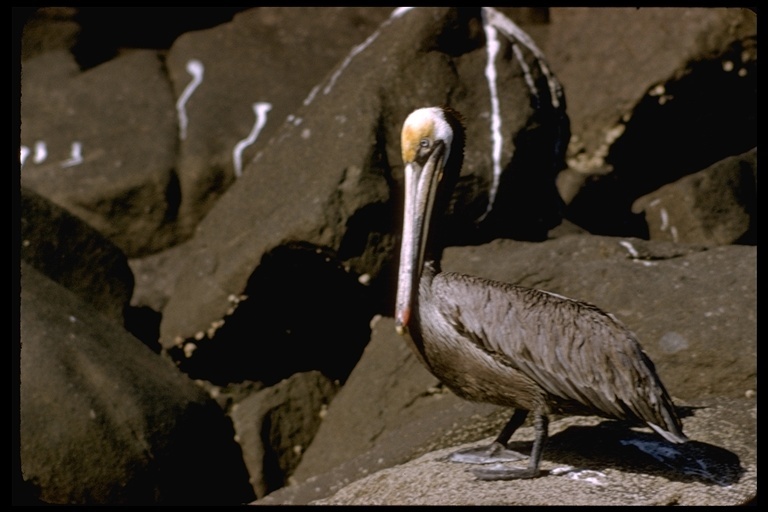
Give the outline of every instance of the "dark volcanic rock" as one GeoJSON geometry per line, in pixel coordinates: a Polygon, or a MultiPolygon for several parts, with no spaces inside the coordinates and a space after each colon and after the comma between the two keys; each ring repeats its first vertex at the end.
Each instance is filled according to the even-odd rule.
{"type": "Polygon", "coordinates": [[[84,6],[78,7],[74,18],[81,27],[82,32],[75,46],[72,50],[81,66],[87,69],[114,58],[127,48],[147,48],[165,50],[182,34],[211,27],[231,20],[233,16],[250,7],[205,6],[163,7],[154,5],[122,7],[84,6]]]}
{"type": "Polygon", "coordinates": [[[57,50],[72,50],[81,34],[81,25],[74,19],[77,13],[77,9],[73,7],[47,7],[39,8],[29,7],[27,8],[15,8],[14,16],[19,16],[17,21],[21,30],[21,59],[25,60],[42,54],[57,50]]]}
{"type": "Polygon", "coordinates": [[[168,249],[145,257],[128,259],[128,263],[134,275],[136,283],[135,290],[131,300],[131,305],[137,307],[148,307],[158,312],[162,311],[174,287],[181,269],[179,264],[184,258],[188,242],[183,242],[168,249]]]}
{"type": "Polygon", "coordinates": [[[568,150],[568,169],[559,176],[560,191],[568,206],[566,217],[596,234],[645,237],[643,219],[630,211],[634,199],[729,156],[744,153],[756,145],[757,101],[756,71],[757,49],[757,16],[753,10],[742,8],[552,8],[547,27],[533,33],[565,88],[573,134],[568,150]]]}
{"type": "Polygon", "coordinates": [[[178,228],[186,237],[225,191],[244,171],[249,161],[266,146],[272,136],[330,70],[352,47],[363,42],[390,13],[391,8],[296,8],[262,7],[237,14],[231,22],[207,30],[188,32],[175,41],[168,55],[167,63],[183,122],[180,131],[178,170],[181,194],[178,228]]]}
{"type": "Polygon", "coordinates": [[[169,362],[159,357],[71,292],[50,280],[28,265],[22,263],[21,324],[21,382],[20,433],[22,472],[25,480],[36,487],[43,502],[57,504],[237,504],[252,497],[239,448],[233,441],[232,425],[212,400],[169,362]]]}
{"type": "Polygon", "coordinates": [[[193,378],[206,380],[218,385],[249,380],[272,385],[296,372],[319,371],[329,378],[343,382],[357,361],[370,336],[369,319],[373,314],[372,299],[368,289],[358,281],[357,277],[338,265],[327,252],[307,244],[292,243],[281,246],[266,254],[249,279],[242,295],[228,297],[232,311],[205,332],[168,351],[181,369],[193,378]]]}
{"type": "Polygon", "coordinates": [[[124,254],[100,233],[78,218],[30,190],[21,187],[21,259],[75,294],[119,325],[124,324],[124,315],[134,288],[134,278],[124,254]]]}
{"type": "Polygon", "coordinates": [[[325,413],[326,408],[339,388],[320,372],[314,372],[297,373],[273,386],[255,393],[235,404],[231,412],[238,441],[243,450],[244,461],[249,470],[251,484],[258,498],[286,485],[303,455],[303,451],[312,441],[325,413]]]}
{"type": "Polygon", "coordinates": [[[644,213],[651,239],[672,241],[687,244],[725,245],[735,243],[757,244],[756,224],[757,208],[757,152],[756,148],[744,154],[727,158],[703,170],[680,179],[636,200],[631,210],[636,213],[644,213]]]}
{"type": "Polygon", "coordinates": [[[251,7],[165,7],[151,6],[111,7],[81,6],[77,7],[40,7],[16,8],[14,13],[25,21],[21,37],[21,58],[25,60],[53,50],[66,49],[74,55],[81,69],[89,69],[116,57],[127,48],[148,48],[160,50],[168,49],[176,38],[189,31],[205,29],[231,20],[235,14],[251,7]]]}
{"type": "Polygon", "coordinates": [[[168,246],[172,239],[172,222],[178,202],[178,184],[173,173],[176,126],[173,108],[173,99],[158,52],[137,50],[83,73],[78,73],[70,54],[55,52],[25,61],[23,65],[22,100],[21,104],[22,184],[83,219],[107,237],[129,256],[146,254],[168,246]]]}

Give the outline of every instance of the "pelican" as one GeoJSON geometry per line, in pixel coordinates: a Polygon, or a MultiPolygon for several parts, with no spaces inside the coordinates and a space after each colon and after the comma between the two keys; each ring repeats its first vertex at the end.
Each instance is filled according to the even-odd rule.
{"type": "Polygon", "coordinates": [[[395,312],[395,328],[409,343],[424,366],[447,387],[464,399],[515,408],[511,418],[491,445],[453,453],[450,460],[478,464],[472,472],[481,480],[507,480],[540,477],[539,467],[548,434],[549,417],[553,414],[594,415],[644,424],[671,443],[688,442],[671,398],[634,334],[613,316],[588,303],[547,292],[440,270],[441,247],[434,233],[462,167],[465,135],[461,115],[447,106],[416,109],[405,120],[401,135],[405,187],[404,215],[395,312]],[[508,440],[532,412],[535,436],[527,467],[519,468],[489,463],[519,460],[525,456],[506,448],[508,440]]]}

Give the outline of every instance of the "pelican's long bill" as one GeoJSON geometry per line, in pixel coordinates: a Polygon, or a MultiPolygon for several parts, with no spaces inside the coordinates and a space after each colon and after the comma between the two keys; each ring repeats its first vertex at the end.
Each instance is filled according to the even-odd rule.
{"type": "Polygon", "coordinates": [[[446,154],[446,144],[441,140],[431,141],[430,153],[423,166],[415,160],[405,162],[404,179],[405,193],[403,225],[395,316],[397,333],[401,335],[406,334],[415,298],[418,293],[418,284],[424,261],[424,256],[431,216],[438,183],[442,177],[446,154]]]}

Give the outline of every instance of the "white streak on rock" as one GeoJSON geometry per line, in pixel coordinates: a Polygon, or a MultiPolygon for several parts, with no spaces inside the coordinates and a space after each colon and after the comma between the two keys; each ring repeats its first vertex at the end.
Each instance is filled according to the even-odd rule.
{"type": "MultiPolygon", "coordinates": [[[[388,25],[394,20],[399,18],[412,9],[412,7],[401,7],[393,10],[389,18],[382,23],[377,30],[373,33],[362,43],[354,47],[338,68],[331,76],[327,84],[323,89],[323,93],[327,95],[332,89],[339,77],[351,62],[354,57],[363,51],[375,41],[380,34],[382,29],[388,25]]],[[[306,106],[312,102],[320,88],[320,84],[310,91],[310,93],[303,103],[306,106]]]]}
{"type": "Polygon", "coordinates": [[[400,17],[409,11],[413,9],[413,7],[397,7],[399,8],[394,9],[390,17],[390,19],[395,19],[400,17]]]}
{"type": "Polygon", "coordinates": [[[556,476],[569,473],[575,469],[571,466],[560,466],[562,467],[557,467],[550,470],[549,473],[556,476]]]}
{"type": "Polygon", "coordinates": [[[669,222],[668,213],[666,209],[662,207],[660,210],[661,224],[660,229],[663,230],[667,230],[669,226],[669,222]]]}
{"type": "Polygon", "coordinates": [[[307,97],[303,102],[304,106],[308,105],[312,102],[319,91],[321,87],[320,83],[312,89],[307,97]]]}
{"type": "Polygon", "coordinates": [[[61,167],[64,168],[71,167],[79,164],[83,162],[82,153],[82,143],[78,141],[72,142],[71,151],[71,155],[69,159],[61,163],[61,167]]]}
{"type": "Polygon", "coordinates": [[[618,242],[620,243],[619,244],[626,248],[630,254],[632,258],[638,258],[639,254],[638,252],[630,242],[623,240],[618,242]]]}
{"type": "Polygon", "coordinates": [[[496,58],[500,49],[499,32],[509,40],[516,61],[520,64],[524,79],[531,94],[539,104],[539,93],[529,65],[526,61],[520,44],[527,48],[535,57],[542,74],[546,77],[550,92],[550,99],[552,106],[556,109],[560,108],[562,101],[562,87],[548,67],[543,54],[530,37],[509,18],[495,9],[488,7],[483,7],[481,13],[483,26],[486,37],[488,57],[485,73],[489,86],[491,101],[491,126],[493,169],[493,179],[490,187],[488,205],[484,214],[480,217],[479,221],[483,220],[493,208],[502,172],[501,163],[502,138],[501,131],[501,119],[496,80],[497,76],[495,65],[496,58]]]}
{"type": "Polygon", "coordinates": [[[542,52],[528,35],[509,18],[495,9],[488,7],[483,7],[483,13],[484,19],[487,19],[489,23],[498,29],[509,38],[517,40],[529,49],[537,59],[542,72],[546,77],[550,90],[552,104],[554,108],[560,108],[560,98],[562,94],[562,88],[555,76],[550,70],[542,52]]]}
{"type": "Polygon", "coordinates": [[[502,145],[500,105],[497,87],[497,74],[495,64],[500,47],[497,30],[487,22],[485,9],[482,13],[483,27],[486,35],[487,45],[486,43],[488,57],[485,69],[485,74],[489,89],[491,108],[491,134],[493,169],[493,178],[489,193],[489,198],[486,211],[479,220],[481,220],[490,212],[493,207],[501,175],[501,155],[502,145]]]}
{"type": "Polygon", "coordinates": [[[323,89],[323,93],[327,95],[331,91],[337,80],[342,73],[351,62],[354,57],[365,49],[377,39],[380,34],[380,28],[372,34],[362,43],[354,47],[336,71],[332,75],[327,85],[323,89]]]}
{"type": "Polygon", "coordinates": [[[661,207],[659,211],[661,222],[660,229],[663,231],[669,231],[670,234],[674,242],[678,242],[678,234],[677,230],[675,226],[671,226],[669,222],[669,215],[667,211],[664,207],[661,207]]]}
{"type": "Polygon", "coordinates": [[[181,141],[186,139],[188,120],[185,108],[186,103],[189,99],[194,91],[202,82],[204,74],[204,67],[201,61],[194,59],[187,61],[186,70],[192,77],[192,81],[186,87],[179,98],[176,104],[176,108],[178,113],[179,123],[180,137],[181,141]]]}
{"type": "Polygon", "coordinates": [[[25,162],[29,155],[30,155],[31,151],[29,147],[22,145],[20,147],[20,166],[23,168],[25,162]]]}
{"type": "Polygon", "coordinates": [[[48,155],[47,151],[47,147],[44,141],[36,141],[34,147],[33,162],[36,164],[40,164],[46,160],[48,155]]]}
{"type": "Polygon", "coordinates": [[[269,103],[263,102],[258,102],[251,105],[256,116],[256,120],[254,126],[248,136],[236,144],[233,150],[233,158],[234,174],[238,179],[242,174],[242,153],[244,149],[254,143],[267,121],[267,114],[273,106],[269,103]]]}
{"type": "Polygon", "coordinates": [[[670,228],[670,232],[672,236],[674,242],[678,242],[678,232],[676,227],[675,226],[671,226],[670,228]]]}
{"type": "Polygon", "coordinates": [[[512,46],[513,53],[515,54],[516,59],[521,67],[523,71],[523,75],[526,82],[532,95],[538,100],[539,97],[537,88],[529,67],[519,46],[519,45],[513,43],[512,46]]]}

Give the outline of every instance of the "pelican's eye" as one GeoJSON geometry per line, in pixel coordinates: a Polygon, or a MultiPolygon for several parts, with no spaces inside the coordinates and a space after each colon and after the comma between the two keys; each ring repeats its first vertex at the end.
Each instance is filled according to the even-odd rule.
{"type": "Polygon", "coordinates": [[[431,139],[427,138],[422,138],[419,142],[418,154],[420,158],[427,158],[432,151],[433,145],[431,139]]]}

